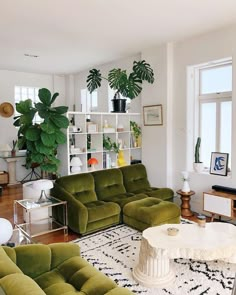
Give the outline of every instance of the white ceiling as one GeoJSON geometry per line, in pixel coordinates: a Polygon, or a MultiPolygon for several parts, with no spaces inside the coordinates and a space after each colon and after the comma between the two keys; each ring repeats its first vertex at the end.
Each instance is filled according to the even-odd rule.
{"type": "Polygon", "coordinates": [[[166,42],[179,40],[236,23],[236,0],[230,0],[96,0],[0,0],[1,9],[0,16],[0,69],[46,73],[54,73],[61,74],[78,72],[93,66],[139,53],[144,49],[166,42]],[[38,58],[25,57],[24,54],[40,55],[38,58]]]}

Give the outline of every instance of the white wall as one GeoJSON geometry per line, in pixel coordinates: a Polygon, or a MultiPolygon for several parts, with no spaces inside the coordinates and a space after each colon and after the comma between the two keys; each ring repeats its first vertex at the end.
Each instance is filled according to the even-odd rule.
{"type": "MultiPolygon", "coordinates": [[[[174,47],[174,69],[173,108],[173,141],[175,144],[173,147],[173,187],[176,190],[182,187],[181,175],[180,172],[186,169],[192,172],[192,166],[194,151],[194,142],[188,139],[192,139],[194,134],[193,125],[193,117],[190,115],[193,113],[192,104],[189,100],[190,99],[187,95],[187,68],[190,66],[230,57],[233,57],[233,114],[235,114],[236,108],[236,96],[235,92],[236,78],[235,72],[236,68],[235,56],[236,52],[236,26],[235,26],[210,33],[181,42],[176,43],[174,47]],[[190,156],[187,155],[190,148],[190,156]]],[[[195,191],[196,195],[192,197],[191,205],[194,210],[198,211],[202,210],[202,192],[211,189],[212,185],[216,184],[225,186],[236,187],[236,152],[234,148],[236,143],[236,118],[233,116],[232,145],[232,176],[225,177],[213,175],[207,173],[199,174],[191,172],[190,177],[190,188],[195,191]]]]}
{"type": "MultiPolygon", "coordinates": [[[[14,88],[16,85],[19,86],[47,88],[52,92],[59,92],[59,96],[56,102],[56,106],[57,105],[65,104],[65,80],[63,76],[44,75],[42,74],[19,72],[13,71],[0,70],[0,103],[5,102],[10,102],[15,108],[14,95],[14,88]]],[[[12,140],[17,140],[17,131],[13,124],[14,120],[13,119],[14,115],[9,118],[4,118],[0,116],[0,144],[8,143],[12,147],[12,140]]],[[[20,158],[17,162],[17,167],[16,172],[17,180],[23,179],[25,175],[30,172],[21,166],[25,163],[24,158],[20,158]]],[[[7,166],[6,162],[2,159],[0,159],[0,170],[7,170],[7,166]]]]}
{"type": "Polygon", "coordinates": [[[169,44],[147,50],[142,52],[142,58],[148,62],[154,70],[155,78],[154,84],[143,83],[142,100],[142,106],[149,105],[154,105],[161,104],[163,109],[163,126],[142,126],[142,159],[147,169],[148,177],[150,181],[151,185],[159,187],[171,186],[171,178],[167,178],[167,173],[169,173],[167,164],[170,158],[169,155],[168,144],[171,139],[168,127],[170,123],[167,119],[168,113],[171,109],[169,104],[170,102],[168,98],[170,94],[168,89],[170,88],[172,81],[167,79],[169,76],[169,71],[168,64],[171,59],[172,53],[169,49],[169,44]]]}

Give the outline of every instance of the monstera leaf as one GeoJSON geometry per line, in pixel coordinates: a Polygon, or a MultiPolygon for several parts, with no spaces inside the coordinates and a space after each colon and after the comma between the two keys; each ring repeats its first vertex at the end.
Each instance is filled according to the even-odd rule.
{"type": "Polygon", "coordinates": [[[133,71],[142,81],[146,81],[152,84],[154,81],[154,74],[152,69],[150,65],[143,60],[141,61],[134,61],[133,66],[133,71]]]}
{"type": "Polygon", "coordinates": [[[119,68],[110,70],[108,74],[108,78],[102,77],[100,70],[94,69],[90,70],[87,79],[87,88],[89,91],[91,93],[99,87],[101,86],[101,80],[104,79],[108,81],[110,88],[116,91],[116,95],[120,94],[125,97],[132,99],[136,97],[140,94],[142,90],[142,85],[141,87],[143,81],[147,81],[149,83],[154,83],[154,73],[150,65],[144,60],[140,61],[134,61],[133,66],[133,71],[128,75],[127,71],[119,68]]]}
{"type": "Polygon", "coordinates": [[[101,86],[101,82],[102,78],[101,75],[100,70],[93,69],[88,72],[90,73],[87,78],[87,79],[86,83],[87,81],[87,87],[90,93],[91,93],[99,87],[101,86]]]}

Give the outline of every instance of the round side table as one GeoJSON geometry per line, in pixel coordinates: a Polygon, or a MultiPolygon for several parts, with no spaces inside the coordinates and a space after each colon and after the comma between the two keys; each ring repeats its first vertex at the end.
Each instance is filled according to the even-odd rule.
{"type": "Polygon", "coordinates": [[[187,217],[192,216],[194,215],[192,211],[191,210],[190,202],[191,198],[191,196],[195,194],[195,192],[193,191],[187,192],[183,192],[181,189],[177,191],[177,195],[178,193],[181,197],[181,202],[182,200],[181,207],[181,214],[183,217],[187,217]]]}

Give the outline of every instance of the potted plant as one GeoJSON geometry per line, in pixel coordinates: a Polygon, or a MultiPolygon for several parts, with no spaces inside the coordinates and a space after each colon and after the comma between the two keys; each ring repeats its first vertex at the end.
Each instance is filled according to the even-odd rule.
{"type": "Polygon", "coordinates": [[[16,149],[18,140],[17,142],[17,140],[13,140],[12,148],[11,153],[11,155],[13,158],[16,154],[16,149]]]}
{"type": "Polygon", "coordinates": [[[139,140],[141,133],[141,127],[139,126],[138,125],[135,121],[130,121],[130,125],[131,131],[132,131],[135,138],[134,147],[138,147],[139,145],[139,140]]]}
{"type": "Polygon", "coordinates": [[[57,92],[51,96],[51,92],[45,88],[40,89],[38,95],[41,102],[33,104],[31,99],[29,99],[16,103],[16,110],[21,115],[14,117],[14,126],[19,127],[18,134],[18,145],[19,149],[25,146],[26,148],[26,168],[31,168],[35,163],[39,164],[42,172],[47,172],[56,173],[58,169],[60,162],[56,155],[58,145],[66,142],[66,135],[60,130],[68,128],[69,122],[65,114],[69,108],[65,106],[51,107],[59,94],[57,92]],[[42,119],[42,123],[35,123],[34,119],[37,114],[42,119]]]}
{"type": "Polygon", "coordinates": [[[197,141],[195,147],[195,162],[193,163],[193,167],[195,171],[195,172],[199,173],[203,171],[204,165],[203,167],[203,162],[200,161],[200,152],[201,138],[199,137],[198,136],[197,141]]]}
{"type": "Polygon", "coordinates": [[[119,152],[120,148],[119,144],[115,143],[117,142],[112,142],[110,137],[106,136],[103,133],[103,148],[108,151],[114,151],[117,155],[119,152]]]}
{"type": "Polygon", "coordinates": [[[126,99],[123,99],[119,96],[127,97],[133,99],[141,93],[142,89],[142,82],[145,81],[152,84],[154,81],[154,74],[153,70],[149,64],[144,60],[140,61],[134,61],[132,71],[129,75],[126,70],[122,70],[119,68],[115,68],[109,71],[107,78],[102,76],[100,70],[94,69],[90,70],[87,79],[87,88],[89,91],[91,93],[99,87],[101,86],[102,79],[107,80],[111,89],[115,90],[115,94],[112,100],[113,106],[113,112],[126,112],[126,99]]]}

